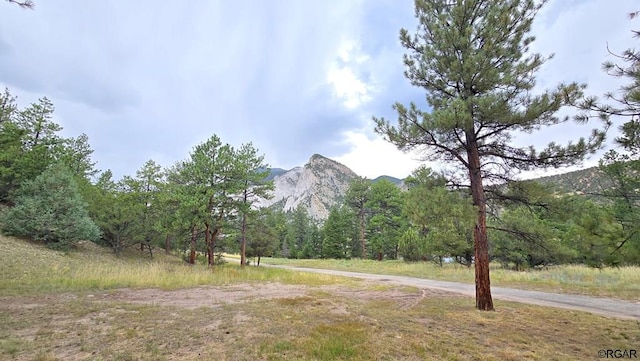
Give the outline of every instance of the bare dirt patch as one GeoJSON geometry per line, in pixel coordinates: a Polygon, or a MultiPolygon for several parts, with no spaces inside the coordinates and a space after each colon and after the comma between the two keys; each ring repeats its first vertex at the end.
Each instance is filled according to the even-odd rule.
{"type": "Polygon", "coordinates": [[[122,289],[95,296],[96,301],[119,301],[134,304],[161,306],[173,306],[190,309],[202,307],[217,307],[227,304],[241,303],[245,302],[278,298],[303,296],[307,291],[307,286],[289,285],[277,283],[266,283],[264,284],[237,284],[225,286],[209,286],[167,291],[159,289],[122,289]]]}
{"type": "Polygon", "coordinates": [[[475,311],[467,298],[444,291],[370,281],[356,283],[315,286],[276,283],[252,283],[189,288],[172,291],[157,289],[121,289],[88,293],[71,293],[0,298],[0,359],[21,361],[56,360],[247,360],[404,359],[408,360],[439,359],[480,359],[495,360],[588,358],[603,347],[628,348],[636,344],[640,336],[635,323],[585,314],[578,315],[561,310],[516,304],[500,305],[499,312],[481,313],[475,311]],[[483,333],[477,334],[478,327],[482,327],[483,333]]]}
{"type": "Polygon", "coordinates": [[[363,302],[374,300],[384,300],[396,302],[400,309],[407,309],[415,307],[423,300],[428,297],[459,297],[457,294],[445,291],[434,289],[423,289],[395,286],[387,286],[380,290],[379,286],[376,282],[368,281],[363,281],[363,288],[347,288],[340,286],[322,286],[321,289],[338,296],[363,302]]]}

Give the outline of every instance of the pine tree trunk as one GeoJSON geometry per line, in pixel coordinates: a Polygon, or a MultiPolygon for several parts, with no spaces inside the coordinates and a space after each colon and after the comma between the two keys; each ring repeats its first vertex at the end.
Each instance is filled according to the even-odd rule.
{"type": "Polygon", "coordinates": [[[247,224],[246,215],[243,214],[242,218],[241,235],[241,267],[244,268],[246,261],[246,232],[247,224]]]}
{"type": "Polygon", "coordinates": [[[196,244],[197,234],[195,226],[192,227],[192,232],[190,244],[190,250],[189,263],[191,264],[195,264],[196,256],[196,244]]]}
{"type": "Polygon", "coordinates": [[[210,251],[211,253],[211,267],[215,266],[215,250],[216,246],[217,238],[220,233],[220,229],[216,228],[214,232],[213,230],[210,237],[211,243],[210,251]]]}
{"type": "Polygon", "coordinates": [[[477,143],[474,138],[473,132],[467,132],[467,143],[469,147],[467,151],[469,167],[470,183],[473,203],[477,208],[478,216],[474,231],[475,280],[476,292],[476,309],[483,310],[489,311],[494,310],[491,293],[490,285],[488,241],[486,223],[486,200],[483,185],[479,155],[477,147],[477,143]]]}
{"type": "Polygon", "coordinates": [[[115,241],[114,242],[115,246],[114,247],[114,252],[116,256],[118,256],[120,255],[121,247],[120,237],[117,233],[114,237],[115,241]]]}
{"type": "Polygon", "coordinates": [[[208,264],[209,266],[213,266],[213,253],[211,235],[210,228],[209,224],[205,224],[205,243],[207,246],[207,256],[208,264]]]}
{"type": "Polygon", "coordinates": [[[153,250],[149,239],[148,241],[147,239],[146,244],[147,246],[149,251],[150,257],[151,258],[153,258],[153,250]]]}
{"type": "MultiPolygon", "coordinates": [[[[244,211],[242,215],[241,236],[241,251],[240,249],[241,255],[241,268],[245,268],[246,258],[246,241],[247,219],[247,215],[244,211]]],[[[248,189],[249,185],[246,181],[244,185],[243,198],[243,204],[246,206],[248,203],[248,189]]]]}
{"type": "Polygon", "coordinates": [[[494,310],[491,293],[490,284],[489,259],[488,248],[488,241],[486,229],[486,209],[482,211],[479,211],[478,222],[474,230],[475,244],[475,272],[476,294],[476,308],[480,310],[485,310],[489,311],[494,310]]]}
{"type": "Polygon", "coordinates": [[[361,258],[363,259],[367,259],[366,254],[367,256],[366,249],[365,228],[365,219],[364,208],[362,207],[359,212],[359,226],[360,239],[362,251],[361,258]]]}

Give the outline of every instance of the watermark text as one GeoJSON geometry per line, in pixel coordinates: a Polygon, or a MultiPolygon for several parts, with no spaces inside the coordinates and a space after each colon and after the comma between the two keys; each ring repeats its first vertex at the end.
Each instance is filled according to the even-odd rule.
{"type": "Polygon", "coordinates": [[[636,349],[603,349],[598,351],[598,358],[615,359],[638,359],[638,353],[636,349]]]}

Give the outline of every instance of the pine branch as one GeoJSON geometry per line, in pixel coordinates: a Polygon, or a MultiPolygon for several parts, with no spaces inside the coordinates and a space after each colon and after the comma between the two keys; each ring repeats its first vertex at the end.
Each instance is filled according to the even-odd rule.
{"type": "Polygon", "coordinates": [[[11,3],[13,3],[23,8],[28,9],[33,9],[35,5],[33,1],[31,0],[21,0],[23,1],[17,0],[5,0],[11,3]]]}

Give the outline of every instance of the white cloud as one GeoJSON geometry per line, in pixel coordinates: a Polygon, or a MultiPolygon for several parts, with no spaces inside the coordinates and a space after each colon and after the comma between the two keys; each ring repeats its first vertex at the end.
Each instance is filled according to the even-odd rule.
{"type": "Polygon", "coordinates": [[[353,50],[356,48],[356,44],[354,41],[350,40],[346,40],[344,41],[343,41],[338,51],[338,58],[342,61],[346,63],[350,61],[352,54],[353,50]]]}
{"type": "Polygon", "coordinates": [[[378,136],[371,138],[368,135],[366,130],[351,130],[344,133],[344,141],[350,144],[353,148],[349,153],[333,158],[337,161],[347,166],[354,171],[358,175],[372,179],[381,175],[388,175],[400,178],[406,177],[423,162],[418,161],[418,156],[414,153],[405,153],[397,149],[395,146],[378,136]]]}
{"type": "Polygon", "coordinates": [[[336,97],[341,98],[345,107],[349,109],[353,109],[358,108],[361,104],[371,100],[371,96],[369,95],[370,87],[359,79],[349,67],[331,69],[328,74],[328,81],[333,87],[333,92],[336,97]]]}
{"type": "Polygon", "coordinates": [[[347,40],[342,42],[337,52],[336,60],[333,61],[327,73],[327,82],[332,88],[334,97],[339,98],[347,109],[355,109],[363,104],[372,101],[371,93],[374,89],[373,85],[368,84],[359,77],[356,70],[362,70],[366,62],[371,58],[366,54],[362,53],[356,42],[351,40],[347,40]]]}
{"type": "MultiPolygon", "coordinates": [[[[545,64],[537,75],[538,82],[536,90],[553,89],[560,83],[578,82],[587,84],[586,94],[601,97],[606,93],[617,89],[627,80],[611,77],[602,70],[602,63],[608,60],[616,60],[607,50],[607,46],[615,53],[637,45],[637,40],[632,37],[631,30],[638,27],[638,22],[629,20],[627,14],[637,8],[637,2],[630,0],[620,0],[613,2],[599,0],[577,1],[571,3],[559,0],[548,3],[533,24],[532,33],[536,36],[536,40],[532,45],[532,51],[541,53],[544,57],[554,53],[554,57],[545,64]]],[[[575,142],[581,137],[588,137],[592,128],[602,126],[595,120],[586,125],[578,125],[573,122],[546,128],[531,134],[521,134],[516,137],[514,143],[519,146],[534,145],[539,149],[552,141],[561,144],[571,141],[575,142]]],[[[522,177],[527,178],[556,174],[589,167],[597,165],[598,160],[604,152],[600,152],[585,160],[583,165],[544,171],[523,172],[522,177]]],[[[574,116],[576,109],[567,108],[558,113],[562,116],[574,116]]],[[[607,150],[611,147],[610,141],[617,131],[614,126],[609,132],[607,150]]],[[[625,120],[619,118],[613,120],[616,125],[625,120]]]]}
{"type": "MultiPolygon", "coordinates": [[[[632,10],[632,0],[621,1],[613,6],[601,0],[592,0],[568,4],[561,0],[556,0],[549,3],[536,21],[532,30],[537,39],[531,50],[547,55],[555,52],[555,57],[543,66],[538,75],[538,90],[553,88],[560,82],[585,82],[589,85],[587,93],[601,96],[605,92],[616,89],[619,85],[619,79],[613,79],[602,72],[600,63],[612,57],[606,51],[607,43],[612,49],[621,50],[634,45],[630,30],[638,24],[626,19],[626,14],[632,10]]],[[[400,54],[376,53],[357,64],[356,60],[361,53],[355,41],[344,41],[336,58],[344,63],[343,68],[337,67],[340,63],[336,61],[333,76],[336,91],[343,88],[342,96],[366,94],[373,97],[371,104],[381,101],[378,92],[389,93],[398,89],[388,89],[388,83],[395,75],[389,73],[393,61],[400,58],[400,54]],[[377,85],[375,91],[365,92],[365,84],[350,70],[363,68],[370,70],[369,83],[377,85]]],[[[351,151],[336,158],[362,176],[375,177],[384,173],[398,177],[406,176],[421,163],[417,154],[405,154],[379,137],[372,138],[366,129],[343,132],[344,141],[351,146],[351,151]]],[[[539,147],[552,140],[562,143],[588,135],[592,125],[582,126],[568,124],[564,126],[552,127],[540,132],[518,135],[515,140],[516,145],[534,144],[539,147]]],[[[522,179],[564,172],[582,168],[578,166],[567,168],[521,173],[522,179]]],[[[583,168],[596,165],[599,156],[594,156],[584,162],[583,168]]],[[[359,107],[358,98],[354,96],[349,104],[355,108],[359,107]]],[[[443,166],[431,165],[434,169],[443,166]]]]}
{"type": "MultiPolygon", "coordinates": [[[[166,165],[187,156],[192,146],[214,133],[233,145],[252,140],[276,166],[289,167],[302,164],[312,153],[337,154],[353,149],[339,158],[365,176],[384,174],[405,176],[420,163],[379,138],[371,137],[370,115],[395,118],[390,106],[395,100],[405,104],[412,100],[424,108],[423,93],[403,78],[402,50],[397,39],[399,27],[414,28],[413,6],[389,0],[370,2],[361,0],[314,2],[278,1],[271,3],[225,2],[186,4],[171,2],[157,4],[149,0],[123,5],[114,3],[61,0],[54,5],[42,1],[35,11],[25,11],[0,1],[0,82],[17,95],[22,106],[45,95],[56,104],[56,116],[68,137],[87,132],[100,168],[112,168],[116,174],[131,174],[150,156],[166,165]]],[[[588,82],[590,94],[600,95],[618,87],[599,67],[607,58],[606,45],[616,52],[637,44],[628,30],[637,26],[639,21],[629,21],[625,14],[638,8],[635,0],[550,0],[532,29],[538,38],[531,49],[546,54],[556,52],[556,57],[543,67],[538,83],[542,89],[552,87],[560,81],[588,82]]],[[[522,143],[537,144],[553,139],[576,138],[575,127],[528,135],[522,143]]]]}

